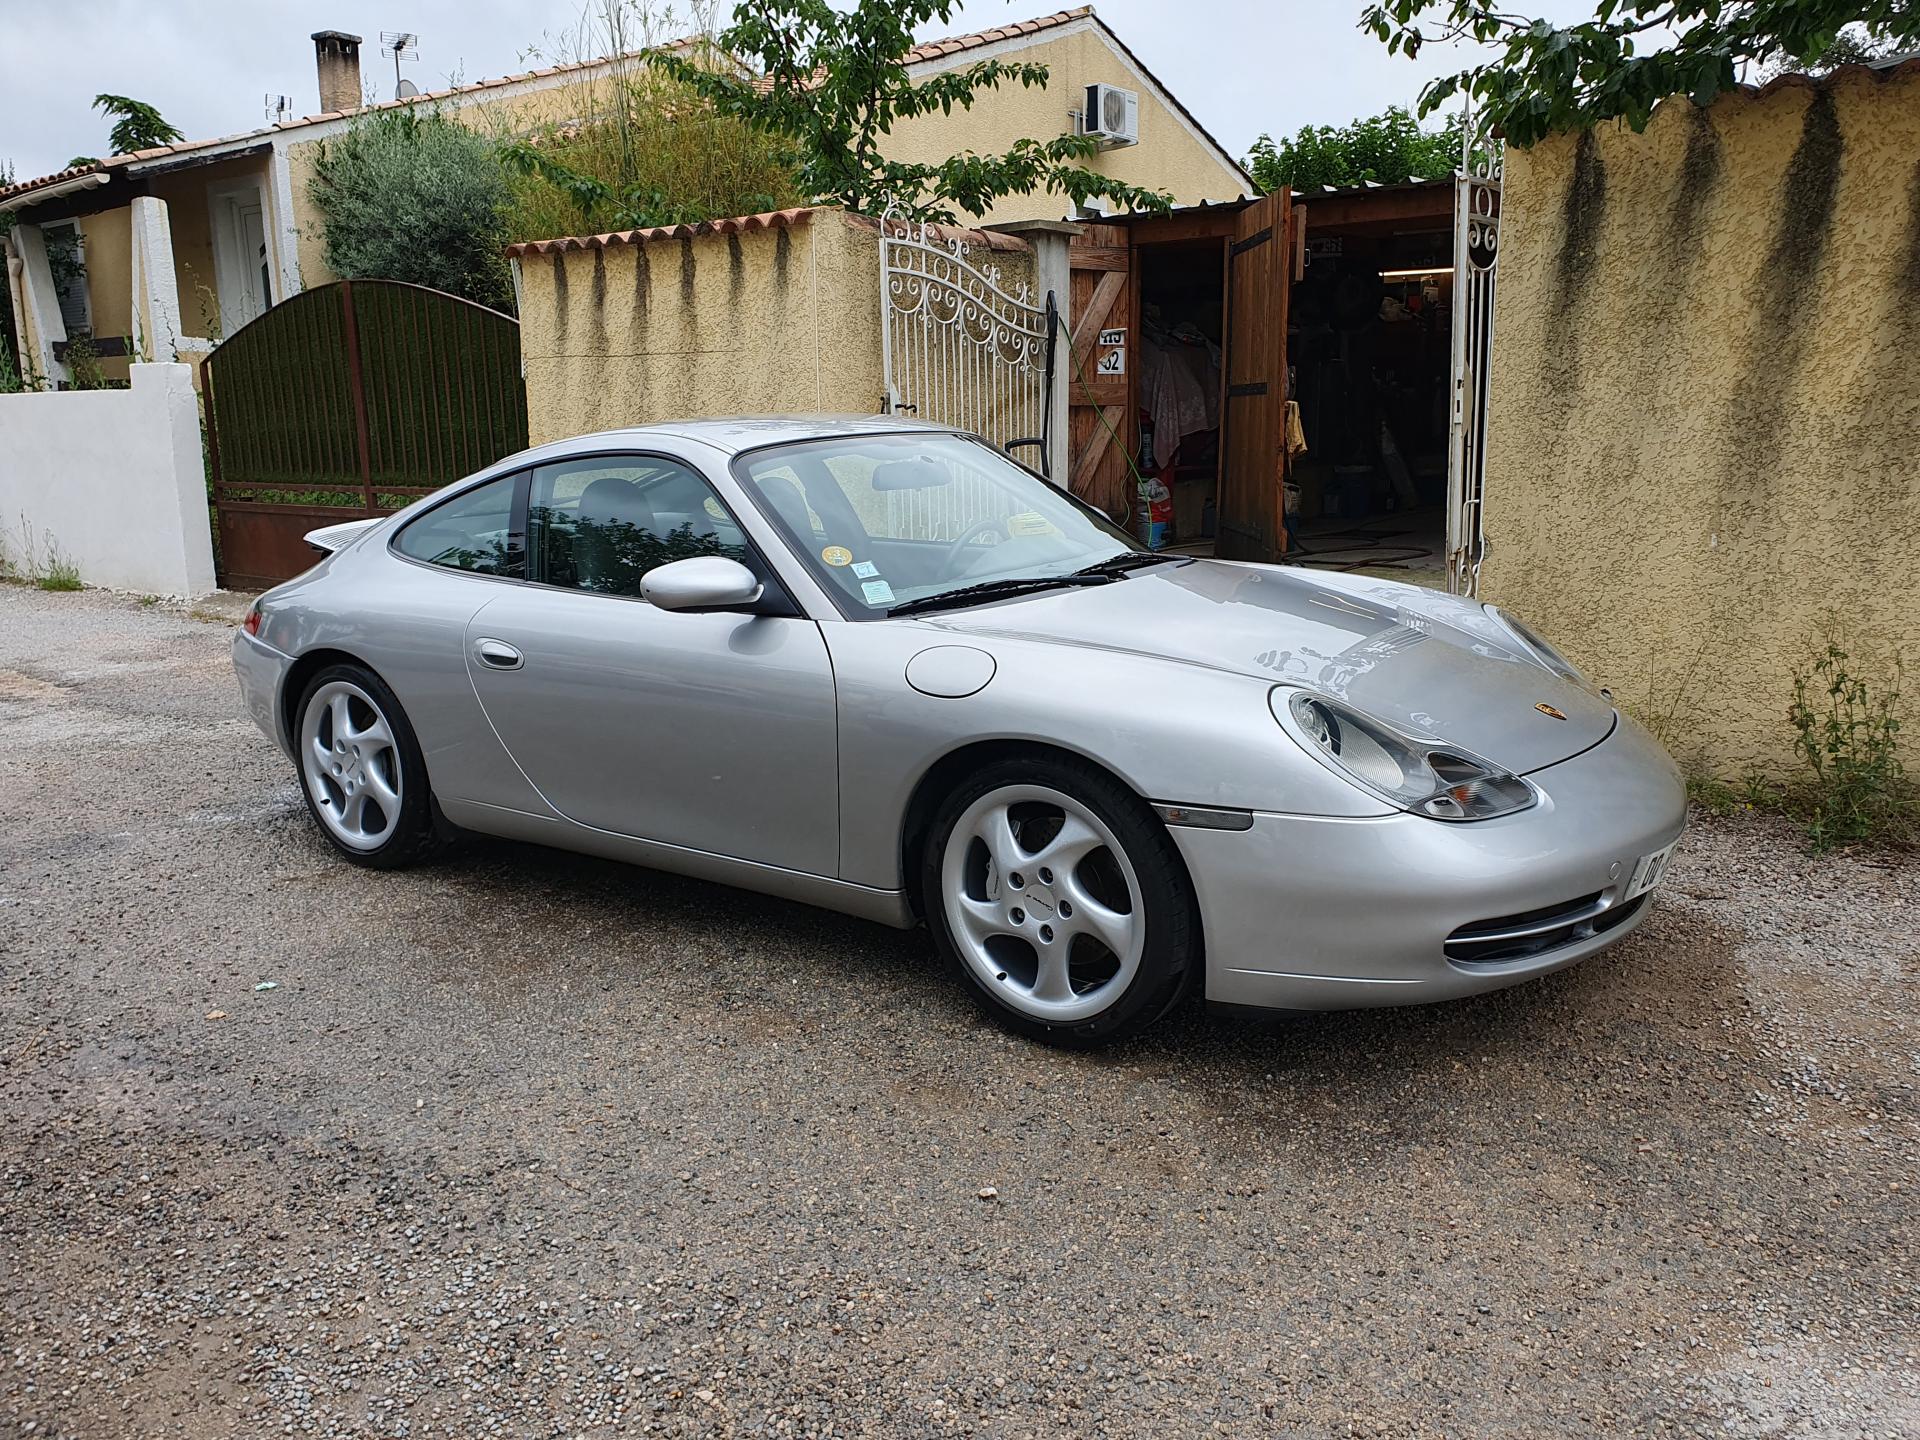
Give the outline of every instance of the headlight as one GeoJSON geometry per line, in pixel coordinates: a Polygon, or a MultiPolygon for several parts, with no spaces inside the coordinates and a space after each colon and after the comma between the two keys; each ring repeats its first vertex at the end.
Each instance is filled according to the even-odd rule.
{"type": "Polygon", "coordinates": [[[1583,687],[1588,687],[1588,683],[1572,664],[1532,628],[1511,614],[1491,605],[1485,605],[1486,612],[1491,616],[1549,669],[1564,679],[1583,687]]]}
{"type": "Polygon", "coordinates": [[[1439,820],[1462,821],[1485,819],[1525,809],[1537,799],[1529,782],[1452,746],[1400,733],[1386,724],[1318,693],[1280,687],[1273,692],[1272,710],[1318,757],[1356,784],[1398,808],[1439,820]],[[1287,695],[1284,716],[1279,698],[1287,695]]]}

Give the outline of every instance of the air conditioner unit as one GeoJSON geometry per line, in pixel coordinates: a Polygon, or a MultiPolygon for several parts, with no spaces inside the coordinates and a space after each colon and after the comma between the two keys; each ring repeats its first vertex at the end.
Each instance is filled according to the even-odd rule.
{"type": "Polygon", "coordinates": [[[1138,144],[1138,93],[1103,83],[1097,83],[1086,86],[1085,106],[1081,119],[1081,133],[1098,138],[1104,148],[1138,144]]]}

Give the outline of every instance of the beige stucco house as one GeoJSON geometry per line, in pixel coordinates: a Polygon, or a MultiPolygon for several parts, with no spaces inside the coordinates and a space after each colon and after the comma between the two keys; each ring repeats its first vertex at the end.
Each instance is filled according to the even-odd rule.
{"type": "MultiPolygon", "coordinates": [[[[61,382],[69,333],[89,333],[109,375],[123,374],[127,358],[195,358],[275,302],[332,278],[308,186],[319,149],[367,109],[424,103],[508,134],[595,113],[595,92],[642,62],[631,56],[553,67],[369,106],[362,82],[358,37],[327,30],[313,36],[322,113],[215,140],[193,141],[127,154],[0,189],[0,208],[17,216],[6,246],[6,273],[20,327],[20,367],[61,382]]],[[[1052,136],[1079,126],[1089,85],[1115,86],[1136,98],[1135,140],[1105,147],[1090,165],[1125,182],[1166,191],[1182,204],[1250,195],[1247,175],[1090,9],[1085,7],[918,46],[909,57],[914,74],[927,75],[989,58],[1045,63],[1052,73],[1045,88],[1009,87],[983,95],[971,110],[906,122],[891,140],[899,160],[939,160],[964,151],[1004,150],[1019,138],[1052,136]]],[[[1003,201],[989,219],[1060,217],[1065,200],[1043,195],[1003,201]]]]}

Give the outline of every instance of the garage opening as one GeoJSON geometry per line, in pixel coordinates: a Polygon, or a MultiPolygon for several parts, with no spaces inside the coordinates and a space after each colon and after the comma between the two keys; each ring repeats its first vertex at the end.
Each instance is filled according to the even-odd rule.
{"type": "Polygon", "coordinates": [[[1139,303],[1138,448],[1142,486],[1142,539],[1152,546],[1195,555],[1211,555],[1215,549],[1221,472],[1221,419],[1225,394],[1226,240],[1219,238],[1136,245],[1135,258],[1139,303]]]}
{"type": "Polygon", "coordinates": [[[1288,307],[1289,392],[1296,402],[1307,449],[1292,464],[1293,504],[1288,520],[1290,562],[1327,568],[1406,571],[1410,578],[1442,583],[1446,569],[1447,461],[1452,362],[1454,184],[1446,180],[1301,195],[1295,205],[1304,226],[1303,255],[1288,307]]]}

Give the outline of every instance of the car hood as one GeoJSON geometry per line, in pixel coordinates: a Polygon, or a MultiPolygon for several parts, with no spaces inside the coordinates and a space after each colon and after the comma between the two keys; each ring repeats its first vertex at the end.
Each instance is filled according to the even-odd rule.
{"type": "Polygon", "coordinates": [[[939,628],[985,639],[996,636],[1152,656],[1319,690],[1410,732],[1447,741],[1520,774],[1566,759],[1605,739],[1616,719],[1607,700],[1557,675],[1524,649],[1480,604],[1401,583],[1290,568],[1197,560],[1142,569],[1110,585],[1047,591],[1002,604],[927,616],[939,628]]]}

